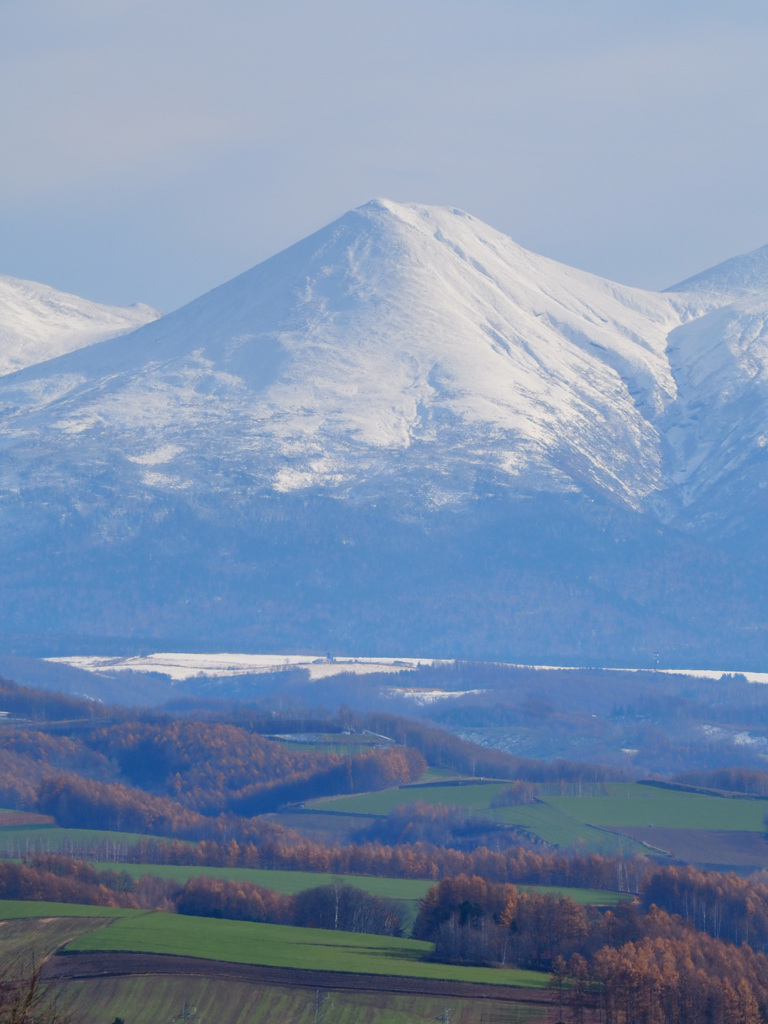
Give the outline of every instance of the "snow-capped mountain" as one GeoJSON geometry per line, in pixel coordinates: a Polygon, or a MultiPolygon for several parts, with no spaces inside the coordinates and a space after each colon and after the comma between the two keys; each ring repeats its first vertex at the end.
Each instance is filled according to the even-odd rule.
{"type": "Polygon", "coordinates": [[[463,501],[494,480],[517,489],[598,489],[637,509],[666,486],[663,443],[658,426],[680,397],[668,352],[668,335],[689,317],[685,298],[624,288],[528,252],[497,231],[458,211],[375,202],[350,213],[312,237],[126,339],[77,352],[15,377],[0,390],[6,437],[15,451],[46,442],[58,471],[90,474],[91,460],[110,462],[134,488],[160,490],[230,488],[232,472],[250,488],[280,492],[319,488],[339,495],[389,493],[394,484],[421,505],[463,501]]]}
{"type": "MultiPolygon", "coordinates": [[[[726,590],[743,577],[741,561],[724,563],[711,539],[754,529],[767,481],[766,324],[768,313],[768,248],[728,262],[660,294],[621,286],[528,252],[497,231],[460,211],[376,200],[181,309],[135,331],[34,365],[0,380],[0,530],[19,562],[7,570],[8,587],[30,587],[6,628],[19,631],[27,619],[65,622],[64,631],[115,633],[192,628],[196,615],[253,639],[269,630],[320,644],[367,617],[365,629],[439,656],[453,653],[396,633],[398,615],[418,630],[402,588],[430,605],[431,637],[450,637],[476,656],[522,656],[508,648],[535,634],[538,657],[558,608],[567,609],[569,636],[617,636],[652,630],[633,649],[656,647],[667,632],[692,642],[691,608],[674,611],[677,590],[700,596],[708,581],[726,590]],[[475,618],[456,641],[459,595],[482,594],[475,618]],[[71,590],[92,594],[71,604],[51,596],[62,584],[62,558],[71,590]],[[94,593],[110,594],[107,608],[93,612],[94,593]],[[313,634],[290,632],[287,614],[313,634]]],[[[718,596],[706,614],[723,624],[718,596]]],[[[755,616],[745,610],[738,597],[729,614],[755,616]]]]}
{"type": "Polygon", "coordinates": [[[161,315],[156,310],[142,304],[125,307],[110,306],[86,300],[38,283],[0,275],[0,376],[118,335],[130,332],[161,315]]]}

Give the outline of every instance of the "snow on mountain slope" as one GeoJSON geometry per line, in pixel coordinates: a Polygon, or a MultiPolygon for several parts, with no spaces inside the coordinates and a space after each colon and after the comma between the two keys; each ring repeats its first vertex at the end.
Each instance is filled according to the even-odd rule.
{"type": "Polygon", "coordinates": [[[700,506],[694,515],[720,519],[733,512],[749,490],[763,490],[768,483],[768,301],[753,298],[737,301],[711,311],[669,333],[669,361],[678,384],[678,400],[670,406],[661,424],[667,449],[666,467],[671,488],[677,488],[677,499],[682,510],[700,506]]]}
{"type": "Polygon", "coordinates": [[[665,518],[688,524],[719,522],[729,518],[741,519],[743,502],[751,503],[768,485],[768,268],[768,246],[728,260],[666,290],[665,294],[676,297],[685,313],[684,322],[669,333],[667,352],[670,369],[676,382],[677,396],[656,424],[664,440],[664,462],[667,487],[656,503],[665,518]]]}
{"type": "Polygon", "coordinates": [[[128,307],[109,306],[89,301],[37,283],[0,275],[0,376],[120,334],[125,334],[161,316],[156,310],[141,304],[128,307]]]}
{"type": "Polygon", "coordinates": [[[66,487],[73,472],[82,479],[107,460],[127,490],[237,492],[321,490],[372,497],[398,489],[422,506],[456,503],[489,488],[565,490],[596,489],[633,508],[663,486],[662,444],[656,425],[678,393],[666,353],[667,334],[687,317],[680,296],[655,294],[614,284],[526,251],[502,234],[460,211],[374,201],[194,302],[120,341],[109,341],[18,374],[0,388],[6,452],[12,449],[14,487],[28,474],[24,451],[44,441],[51,457],[45,470],[35,458],[37,477],[66,487]]]}

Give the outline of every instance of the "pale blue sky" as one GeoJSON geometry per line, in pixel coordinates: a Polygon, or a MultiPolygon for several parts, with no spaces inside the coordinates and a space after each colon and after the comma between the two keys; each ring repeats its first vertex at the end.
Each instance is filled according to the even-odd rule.
{"type": "Polygon", "coordinates": [[[734,254],[768,243],[768,4],[763,0],[408,0],[6,0],[0,0],[0,272],[35,279],[104,302],[146,301],[168,312],[375,196],[462,207],[538,252],[629,284],[661,288],[734,254]]]}

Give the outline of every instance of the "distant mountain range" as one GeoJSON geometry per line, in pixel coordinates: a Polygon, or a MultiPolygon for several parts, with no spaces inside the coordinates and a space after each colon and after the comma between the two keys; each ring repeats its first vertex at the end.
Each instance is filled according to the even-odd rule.
{"type": "Polygon", "coordinates": [[[8,646],[44,654],[130,650],[138,644],[368,654],[410,651],[438,657],[619,664],[727,664],[758,669],[768,658],[766,487],[768,483],[768,247],[733,259],[659,294],[621,286],[530,253],[462,211],[374,201],[176,312],[160,318],[149,307],[105,308],[39,286],[0,277],[0,578],[3,594],[0,624],[8,646]]]}

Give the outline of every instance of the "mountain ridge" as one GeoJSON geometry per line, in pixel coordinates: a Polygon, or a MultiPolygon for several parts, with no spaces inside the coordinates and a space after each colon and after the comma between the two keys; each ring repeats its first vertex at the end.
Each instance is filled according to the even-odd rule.
{"type": "Polygon", "coordinates": [[[137,303],[131,306],[112,306],[94,302],[55,289],[49,286],[0,274],[0,376],[18,371],[76,349],[133,331],[147,322],[159,318],[161,314],[147,305],[137,303]]]}
{"type": "Polygon", "coordinates": [[[705,295],[714,294],[720,297],[720,303],[725,296],[729,302],[759,294],[764,296],[768,288],[768,244],[749,252],[732,257],[677,284],[664,289],[665,293],[685,292],[705,295]]]}

